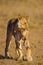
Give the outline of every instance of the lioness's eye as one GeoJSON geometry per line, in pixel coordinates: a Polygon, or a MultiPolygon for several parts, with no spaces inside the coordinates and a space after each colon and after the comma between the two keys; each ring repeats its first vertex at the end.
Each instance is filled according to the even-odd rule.
{"type": "Polygon", "coordinates": [[[25,22],[25,24],[26,24],[26,23],[25,22]]]}

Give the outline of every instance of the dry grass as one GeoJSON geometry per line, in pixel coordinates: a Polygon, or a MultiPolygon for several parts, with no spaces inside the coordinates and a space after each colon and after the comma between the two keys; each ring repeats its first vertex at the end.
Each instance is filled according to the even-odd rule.
{"type": "MultiPolygon", "coordinates": [[[[24,63],[24,61],[16,62],[15,60],[9,59],[0,59],[0,65],[12,65],[10,64],[17,65],[43,65],[43,57],[42,59],[43,55],[43,0],[0,0],[0,55],[4,55],[5,46],[6,34],[6,30],[8,21],[12,18],[17,17],[19,16],[17,15],[24,16],[30,16],[31,18],[30,23],[29,21],[30,35],[30,43],[32,44],[30,44],[32,48],[31,47],[32,51],[32,55],[34,60],[33,62],[29,62],[29,63],[25,61],[24,63]]],[[[16,53],[15,52],[15,48],[14,39],[13,37],[12,42],[9,52],[10,50],[10,55],[15,57],[16,53]],[[12,47],[12,48],[11,49],[11,47],[12,47]]]]}

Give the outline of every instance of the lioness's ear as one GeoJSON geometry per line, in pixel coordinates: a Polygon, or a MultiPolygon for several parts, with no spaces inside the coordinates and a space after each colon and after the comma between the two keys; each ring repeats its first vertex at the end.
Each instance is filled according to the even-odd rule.
{"type": "Polygon", "coordinates": [[[22,16],[19,15],[18,18],[20,21],[22,18],[22,16]]]}
{"type": "Polygon", "coordinates": [[[26,16],[26,19],[29,23],[30,19],[30,16],[26,16]]]}

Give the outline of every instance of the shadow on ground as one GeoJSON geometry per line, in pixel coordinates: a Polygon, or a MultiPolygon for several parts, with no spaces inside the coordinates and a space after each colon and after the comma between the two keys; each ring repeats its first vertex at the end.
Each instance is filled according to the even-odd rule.
{"type": "Polygon", "coordinates": [[[4,57],[6,56],[0,55],[0,59],[13,59],[13,57],[6,57],[8,58],[4,57]]]}
{"type": "MultiPolygon", "coordinates": [[[[18,61],[18,59],[16,58],[10,57],[6,57],[2,55],[0,55],[0,59],[12,59],[16,61],[18,61]]],[[[23,59],[21,60],[26,61],[28,60],[23,58],[23,59]]]]}
{"type": "Polygon", "coordinates": [[[5,59],[5,56],[1,55],[0,54],[0,59],[5,59]]]}

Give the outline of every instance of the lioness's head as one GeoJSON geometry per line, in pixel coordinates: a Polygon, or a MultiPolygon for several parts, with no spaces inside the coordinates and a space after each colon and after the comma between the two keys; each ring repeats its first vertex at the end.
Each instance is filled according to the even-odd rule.
{"type": "Polygon", "coordinates": [[[20,17],[19,19],[19,23],[18,24],[19,28],[23,29],[27,29],[28,27],[28,20],[30,19],[29,16],[27,21],[27,18],[25,17],[20,17]]]}

